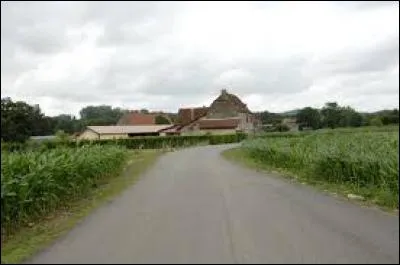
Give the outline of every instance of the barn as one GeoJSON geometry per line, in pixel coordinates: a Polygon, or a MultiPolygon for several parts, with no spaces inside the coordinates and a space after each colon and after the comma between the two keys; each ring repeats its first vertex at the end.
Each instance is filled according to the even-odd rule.
{"type": "Polygon", "coordinates": [[[87,126],[85,130],[78,136],[78,140],[99,140],[112,139],[127,138],[145,136],[162,136],[166,134],[163,131],[171,127],[171,125],[147,125],[125,126],[120,126],[87,126]]]}

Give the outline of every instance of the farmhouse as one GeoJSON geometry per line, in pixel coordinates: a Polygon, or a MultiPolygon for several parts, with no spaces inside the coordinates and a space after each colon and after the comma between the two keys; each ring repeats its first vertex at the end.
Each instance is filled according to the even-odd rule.
{"type": "Polygon", "coordinates": [[[78,140],[93,140],[114,139],[135,137],[142,136],[160,136],[165,135],[164,130],[168,129],[172,125],[147,125],[125,126],[120,126],[88,126],[85,131],[84,131],[79,135],[78,140]]]}
{"type": "Polygon", "coordinates": [[[223,134],[239,132],[244,132],[246,133],[253,132],[258,129],[260,122],[256,119],[255,115],[251,113],[246,104],[245,104],[235,95],[228,93],[224,88],[220,94],[212,103],[209,107],[193,108],[184,108],[179,110],[178,115],[178,124],[166,131],[170,134],[173,133],[186,135],[212,133],[213,134],[223,134]]]}

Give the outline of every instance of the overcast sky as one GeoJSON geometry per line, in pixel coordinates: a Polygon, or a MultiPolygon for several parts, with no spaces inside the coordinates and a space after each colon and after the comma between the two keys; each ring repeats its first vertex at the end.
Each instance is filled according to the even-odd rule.
{"type": "Polygon", "coordinates": [[[83,106],[104,104],[131,109],[143,108],[176,112],[181,107],[209,105],[223,87],[238,96],[254,111],[265,110],[277,112],[308,106],[321,107],[326,101],[336,101],[341,105],[350,105],[360,111],[371,111],[387,108],[399,108],[399,5],[397,1],[381,2],[81,2],[14,2],[1,1],[1,96],[39,104],[46,115],[65,113],[77,115],[83,106]]]}

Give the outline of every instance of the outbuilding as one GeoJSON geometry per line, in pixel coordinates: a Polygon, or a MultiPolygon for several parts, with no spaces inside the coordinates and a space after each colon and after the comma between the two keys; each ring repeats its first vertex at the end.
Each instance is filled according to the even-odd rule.
{"type": "Polygon", "coordinates": [[[139,125],[135,126],[89,126],[78,136],[78,140],[84,140],[82,139],[91,140],[116,139],[123,138],[127,138],[143,136],[161,136],[165,135],[164,130],[168,129],[172,125],[139,125]]]}

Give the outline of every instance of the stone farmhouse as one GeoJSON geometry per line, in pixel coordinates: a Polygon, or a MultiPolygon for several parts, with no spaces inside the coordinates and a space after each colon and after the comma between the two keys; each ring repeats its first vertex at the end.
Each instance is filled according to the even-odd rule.
{"type": "Polygon", "coordinates": [[[257,131],[260,127],[260,122],[256,117],[240,99],[236,95],[228,93],[224,88],[220,94],[212,103],[209,107],[189,108],[180,108],[178,114],[178,122],[171,128],[164,130],[165,134],[196,135],[209,133],[214,134],[225,134],[238,132],[251,133],[257,131]]]}
{"type": "Polygon", "coordinates": [[[259,130],[261,123],[256,117],[240,99],[236,95],[228,93],[224,88],[218,97],[213,101],[209,107],[187,108],[179,108],[177,120],[174,125],[155,125],[155,114],[145,114],[134,111],[126,114],[119,120],[116,126],[88,126],[84,132],[77,139],[102,139],[125,138],[141,136],[189,135],[216,134],[227,134],[239,132],[249,133],[253,133],[259,130]]]}

